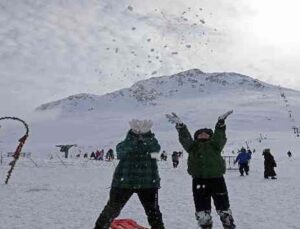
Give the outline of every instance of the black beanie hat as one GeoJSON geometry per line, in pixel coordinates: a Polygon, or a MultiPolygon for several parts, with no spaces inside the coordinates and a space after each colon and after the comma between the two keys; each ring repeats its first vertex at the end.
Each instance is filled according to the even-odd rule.
{"type": "Polygon", "coordinates": [[[211,138],[213,134],[213,130],[212,129],[204,128],[202,129],[197,130],[194,134],[194,139],[196,140],[198,135],[201,133],[204,133],[202,132],[207,133],[211,138]]]}

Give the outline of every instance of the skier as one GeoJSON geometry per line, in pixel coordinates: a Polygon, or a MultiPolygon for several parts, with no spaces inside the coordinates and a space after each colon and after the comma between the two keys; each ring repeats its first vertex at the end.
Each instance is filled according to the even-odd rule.
{"type": "Polygon", "coordinates": [[[226,142],[225,127],[225,119],[234,111],[230,111],[219,117],[214,132],[210,129],[204,128],[196,131],[193,139],[187,127],[175,113],[165,115],[170,122],[176,124],[176,128],[179,134],[179,140],[183,147],[188,153],[188,173],[193,177],[193,194],[196,212],[195,214],[199,227],[203,229],[211,229],[213,224],[211,214],[211,198],[213,198],[217,212],[222,222],[224,229],[232,229],[236,228],[230,207],[227,189],[223,175],[226,169],[224,160],[221,155],[222,150],[226,142]]]}
{"type": "Polygon", "coordinates": [[[234,164],[239,163],[239,167],[240,175],[243,176],[244,176],[244,172],[245,172],[247,176],[248,175],[249,169],[249,161],[251,158],[251,154],[247,152],[245,148],[243,147],[242,147],[239,153],[234,162],[234,164]]]}
{"type": "Polygon", "coordinates": [[[172,154],[172,156],[173,168],[177,168],[177,167],[179,163],[179,155],[177,151],[174,151],[172,154]]]}
{"type": "Polygon", "coordinates": [[[264,178],[267,179],[270,177],[272,178],[270,179],[277,179],[276,176],[275,170],[274,169],[277,165],[272,154],[271,153],[269,148],[267,148],[263,150],[264,162],[264,178]]]}
{"type": "Polygon", "coordinates": [[[160,149],[160,146],[155,136],[151,131],[152,121],[148,120],[138,120],[134,119],[129,123],[131,128],[128,132],[125,140],[119,143],[116,148],[117,152],[117,157],[120,161],[114,172],[109,199],[105,207],[96,222],[95,229],[108,229],[113,221],[120,213],[126,203],[135,192],[137,194],[145,210],[150,225],[152,229],[165,229],[158,203],[158,190],[160,187],[160,180],[156,158],[160,149]]]}
{"type": "Polygon", "coordinates": [[[288,151],[287,154],[290,159],[292,156],[292,155],[291,151],[288,151]]]}

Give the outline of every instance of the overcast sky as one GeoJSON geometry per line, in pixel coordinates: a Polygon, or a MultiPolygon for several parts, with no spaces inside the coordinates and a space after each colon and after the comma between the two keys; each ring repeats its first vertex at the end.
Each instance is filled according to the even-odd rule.
{"type": "Polygon", "coordinates": [[[192,68],[197,68],[206,72],[226,71],[242,73],[266,82],[300,90],[300,64],[300,30],[298,24],[300,15],[297,11],[300,5],[296,0],[189,0],[137,0],[133,1],[123,0],[49,0],[34,1],[0,0],[0,116],[23,113],[32,110],[40,104],[59,99],[72,94],[83,93],[101,94],[129,86],[136,81],[154,76],[167,75],[192,68]]]}

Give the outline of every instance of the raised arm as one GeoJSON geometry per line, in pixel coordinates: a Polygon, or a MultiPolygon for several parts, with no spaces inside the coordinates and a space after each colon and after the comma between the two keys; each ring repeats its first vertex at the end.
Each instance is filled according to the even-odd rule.
{"type": "Polygon", "coordinates": [[[192,137],[186,125],[182,123],[180,124],[176,124],[176,128],[178,132],[179,136],[179,141],[188,154],[193,143],[194,142],[192,137]]]}
{"type": "Polygon", "coordinates": [[[188,152],[189,152],[191,147],[193,143],[193,139],[187,127],[181,120],[173,111],[171,114],[166,114],[166,117],[170,123],[175,124],[176,124],[176,128],[178,132],[179,136],[179,140],[184,149],[188,152]]]}
{"type": "Polygon", "coordinates": [[[225,130],[226,132],[226,126],[224,122],[222,123],[219,122],[221,121],[218,121],[215,127],[215,129],[214,133],[212,137],[212,141],[214,145],[218,148],[218,151],[222,151],[225,145],[227,140],[225,130]]]}
{"type": "Polygon", "coordinates": [[[226,126],[225,121],[228,116],[233,113],[233,110],[231,110],[218,117],[218,120],[216,124],[214,134],[212,138],[212,141],[213,143],[217,148],[220,153],[223,149],[225,145],[227,140],[226,135],[226,126]]]}

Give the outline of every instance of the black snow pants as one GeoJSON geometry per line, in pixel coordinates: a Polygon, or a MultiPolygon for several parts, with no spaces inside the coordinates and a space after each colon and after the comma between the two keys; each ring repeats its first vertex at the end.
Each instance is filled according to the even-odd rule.
{"type": "Polygon", "coordinates": [[[219,177],[217,178],[212,178],[208,179],[196,178],[193,179],[193,193],[194,201],[196,212],[202,211],[211,210],[211,198],[213,199],[216,210],[228,210],[230,207],[229,201],[226,184],[224,179],[223,177],[219,177]]]}
{"type": "Polygon", "coordinates": [[[177,168],[179,163],[179,161],[173,161],[173,168],[177,168]]]}
{"type": "Polygon", "coordinates": [[[95,229],[109,229],[112,222],[120,213],[122,209],[133,194],[136,193],[138,196],[145,210],[151,228],[160,229],[165,229],[162,219],[162,215],[159,208],[158,201],[158,188],[142,189],[129,189],[115,188],[111,188],[110,193],[110,198],[102,212],[98,218],[96,222],[95,229]]]}
{"type": "Polygon", "coordinates": [[[240,163],[239,165],[239,169],[241,176],[243,176],[245,171],[246,175],[248,175],[249,169],[249,164],[247,163],[240,163]]]}
{"type": "MultiPolygon", "coordinates": [[[[211,198],[213,199],[215,207],[222,223],[224,228],[232,229],[236,228],[231,212],[230,207],[228,194],[226,184],[223,176],[216,178],[211,178],[207,179],[199,178],[193,178],[193,194],[196,212],[196,216],[198,212],[203,212],[210,215],[211,211],[211,198]]],[[[204,226],[201,225],[202,228],[211,228],[212,225],[208,225],[204,226]]]]}

